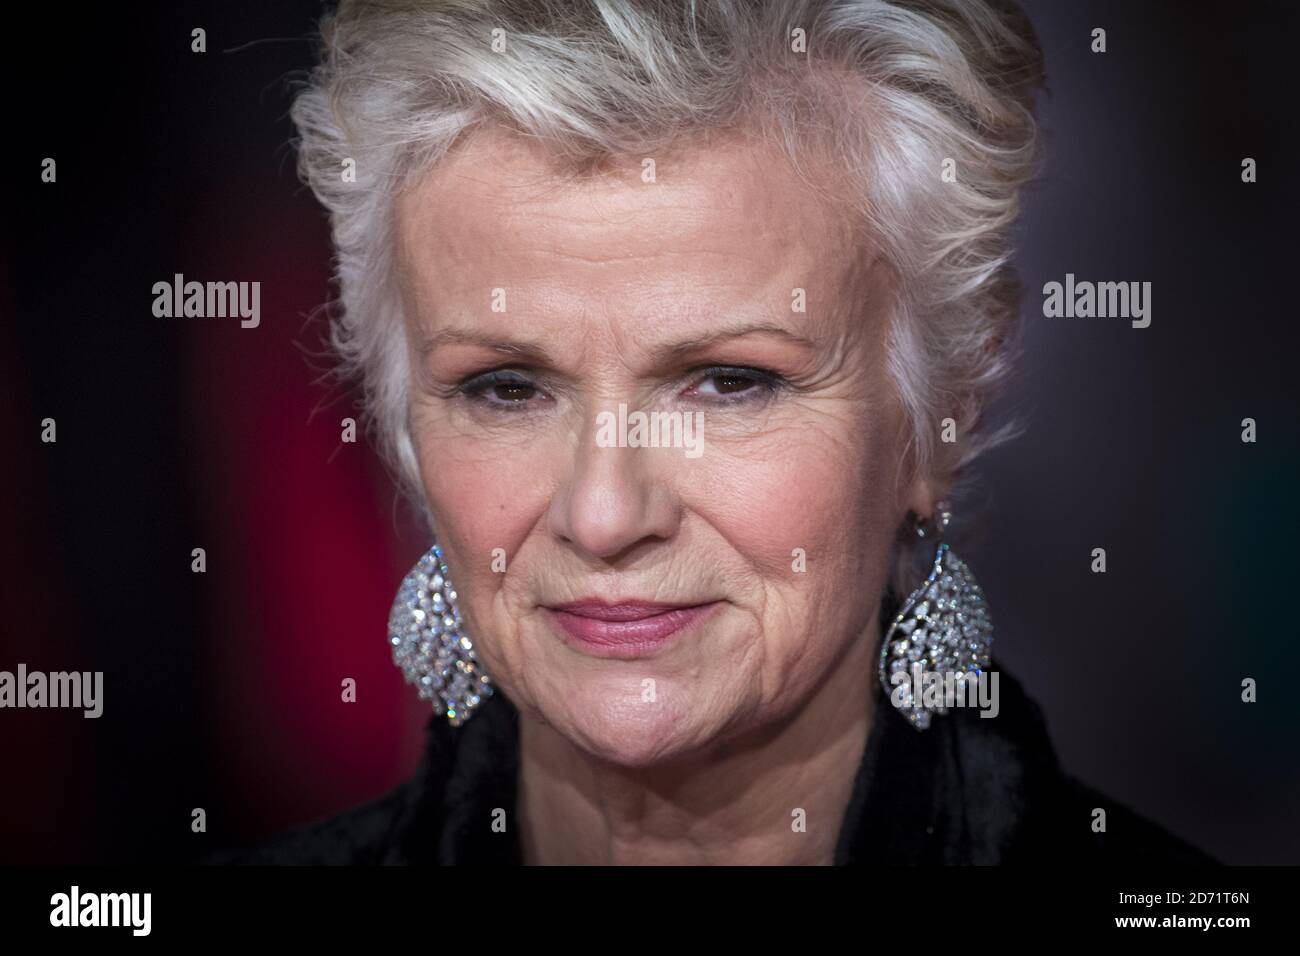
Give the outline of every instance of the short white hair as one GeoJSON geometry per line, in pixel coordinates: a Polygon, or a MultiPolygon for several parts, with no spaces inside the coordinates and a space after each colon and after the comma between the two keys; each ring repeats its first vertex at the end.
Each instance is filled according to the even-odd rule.
{"type": "Polygon", "coordinates": [[[899,279],[887,362],[912,428],[911,461],[943,493],[969,462],[1006,434],[985,426],[989,400],[1010,369],[1017,350],[1020,288],[1011,264],[1011,229],[1037,158],[1034,96],[1043,79],[1041,52],[1028,18],[1009,0],[344,0],[321,24],[321,59],[293,104],[301,174],[329,213],[336,255],[337,298],[331,310],[331,340],[344,372],[363,382],[368,416],[409,491],[418,491],[419,475],[409,424],[409,362],[397,285],[392,275],[394,198],[414,177],[428,172],[465,133],[478,126],[496,123],[543,143],[559,167],[580,174],[612,157],[642,157],[714,131],[754,130],[780,144],[797,168],[810,149],[840,164],[859,221],[899,279]],[[943,421],[954,421],[956,442],[938,441],[943,421]],[[347,160],[355,161],[355,182],[342,175],[347,160]]]}

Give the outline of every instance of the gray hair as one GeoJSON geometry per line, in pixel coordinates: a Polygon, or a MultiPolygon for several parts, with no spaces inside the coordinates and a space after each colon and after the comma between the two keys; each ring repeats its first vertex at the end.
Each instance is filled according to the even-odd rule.
{"type": "Polygon", "coordinates": [[[496,123],[543,142],[559,168],[579,175],[611,157],[641,157],[721,131],[748,129],[778,142],[798,169],[811,149],[838,162],[861,228],[876,242],[898,280],[888,362],[912,429],[911,460],[945,492],[967,464],[1006,434],[986,427],[988,401],[1009,371],[1016,353],[1020,288],[1011,263],[1011,229],[1037,157],[1034,95],[1043,82],[1041,52],[1029,21],[1011,0],[345,0],[322,23],[321,61],[293,103],[301,174],[329,213],[337,259],[330,337],[343,371],[363,382],[368,413],[409,491],[418,488],[418,469],[408,422],[409,369],[400,303],[391,275],[393,198],[417,175],[430,169],[469,129],[496,123]],[[953,419],[957,441],[939,441],[943,419],[953,419]],[[341,175],[347,160],[355,161],[355,183],[341,175]]]}

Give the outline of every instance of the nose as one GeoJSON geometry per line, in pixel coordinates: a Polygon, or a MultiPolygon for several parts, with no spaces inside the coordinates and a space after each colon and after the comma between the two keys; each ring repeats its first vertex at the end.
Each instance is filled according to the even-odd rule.
{"type": "Polygon", "coordinates": [[[612,563],[633,549],[648,542],[668,540],[676,533],[680,520],[680,504],[671,482],[671,449],[632,447],[599,447],[594,427],[582,430],[577,442],[570,471],[552,498],[548,518],[552,532],[588,557],[612,563]]]}

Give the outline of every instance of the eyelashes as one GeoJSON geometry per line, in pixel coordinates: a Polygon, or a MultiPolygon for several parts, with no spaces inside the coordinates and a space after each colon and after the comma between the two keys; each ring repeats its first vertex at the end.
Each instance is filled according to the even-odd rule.
{"type": "MultiPolygon", "coordinates": [[[[690,386],[681,393],[684,398],[712,406],[732,406],[764,403],[788,385],[782,377],[768,370],[750,367],[714,365],[693,370],[689,376],[690,386]]],[[[477,407],[508,413],[537,410],[541,406],[554,400],[547,390],[524,369],[502,368],[471,375],[456,386],[456,393],[466,401],[477,407]]]]}
{"type": "Polygon", "coordinates": [[[705,397],[713,404],[738,404],[768,399],[788,384],[776,373],[759,368],[732,366],[711,366],[696,371],[691,379],[697,383],[686,393],[705,397]]]}
{"type": "Polygon", "coordinates": [[[541,393],[536,385],[521,372],[513,369],[498,369],[475,375],[463,381],[457,388],[458,394],[473,403],[509,412],[523,410],[534,402],[541,393]]]}

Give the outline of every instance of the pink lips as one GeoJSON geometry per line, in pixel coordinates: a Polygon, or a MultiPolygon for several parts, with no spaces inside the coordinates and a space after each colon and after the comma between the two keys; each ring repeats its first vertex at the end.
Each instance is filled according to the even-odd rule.
{"type": "Polygon", "coordinates": [[[547,611],[564,633],[585,650],[597,656],[626,658],[640,656],[660,646],[675,634],[706,616],[717,606],[718,601],[695,605],[667,604],[627,600],[609,604],[591,599],[567,604],[547,607],[547,611]]]}

